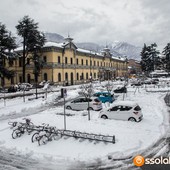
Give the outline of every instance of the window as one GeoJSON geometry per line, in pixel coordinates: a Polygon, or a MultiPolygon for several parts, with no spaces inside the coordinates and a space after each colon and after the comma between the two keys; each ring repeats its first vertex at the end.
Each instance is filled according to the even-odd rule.
{"type": "Polygon", "coordinates": [[[69,63],[68,62],[67,57],[65,57],[65,64],[69,63]]]}
{"type": "Polygon", "coordinates": [[[61,61],[60,56],[58,56],[58,62],[60,65],[61,61]]]}
{"type": "Polygon", "coordinates": [[[11,84],[14,84],[14,77],[11,77],[11,84]]]}
{"type": "Polygon", "coordinates": [[[27,82],[30,83],[31,79],[30,74],[27,74],[27,82]]]}
{"type": "Polygon", "coordinates": [[[100,102],[101,101],[97,98],[93,100],[96,102],[100,102]]]}
{"type": "Polygon", "coordinates": [[[92,60],[90,60],[90,66],[92,66],[92,60]]]}
{"type": "Polygon", "coordinates": [[[133,108],[129,106],[121,106],[120,111],[128,111],[133,108]]]}
{"type": "Polygon", "coordinates": [[[22,83],[22,76],[20,74],[19,78],[19,82],[22,83]]]}
{"type": "Polygon", "coordinates": [[[84,78],[84,74],[82,72],[81,79],[82,81],[84,78]]]}
{"type": "Polygon", "coordinates": [[[47,73],[44,73],[44,80],[47,81],[48,79],[47,73]]]}
{"type": "Polygon", "coordinates": [[[102,63],[101,61],[101,65],[102,67],[102,63]]]}
{"type": "Polygon", "coordinates": [[[96,78],[96,73],[94,73],[94,78],[96,78]]]}
{"type": "Polygon", "coordinates": [[[65,76],[65,81],[68,81],[68,73],[66,71],[65,76]]]}
{"type": "Polygon", "coordinates": [[[23,65],[23,61],[21,57],[19,59],[19,67],[22,67],[23,65]]]}
{"type": "Polygon", "coordinates": [[[92,99],[86,98],[85,99],[84,97],[83,102],[92,102],[92,99]]]}
{"type": "Polygon", "coordinates": [[[79,63],[77,58],[76,61],[77,66],[79,63]]]}
{"type": "Polygon", "coordinates": [[[90,78],[88,77],[88,73],[86,73],[86,79],[90,78]]]}
{"type": "Polygon", "coordinates": [[[79,73],[77,73],[77,80],[79,80],[79,73]]]}
{"type": "Polygon", "coordinates": [[[81,65],[83,65],[83,58],[81,61],[81,65]]]}
{"type": "Polygon", "coordinates": [[[46,64],[47,60],[47,57],[45,56],[43,56],[43,60],[46,64]]]}
{"type": "Polygon", "coordinates": [[[101,95],[98,93],[97,93],[92,96],[98,97],[101,95]]]}
{"type": "Polygon", "coordinates": [[[138,105],[133,109],[136,111],[140,111],[141,109],[138,105]]]}
{"type": "Polygon", "coordinates": [[[58,82],[61,82],[61,73],[58,73],[58,82]]]}
{"type": "Polygon", "coordinates": [[[70,58],[70,64],[73,64],[73,60],[74,59],[70,58]]]}
{"type": "Polygon", "coordinates": [[[99,66],[99,60],[97,63],[97,66],[99,66]]]}
{"type": "Polygon", "coordinates": [[[81,99],[77,99],[71,102],[72,103],[80,103],[81,101],[81,99]]]}
{"type": "Polygon", "coordinates": [[[30,65],[30,58],[27,58],[27,64],[30,65]]]}
{"type": "Polygon", "coordinates": [[[88,66],[88,60],[86,60],[86,66],[88,66]]]}
{"type": "Polygon", "coordinates": [[[112,111],[116,111],[120,109],[120,107],[118,106],[114,106],[116,107],[113,107],[109,110],[112,111]]]}
{"type": "Polygon", "coordinates": [[[94,61],[94,66],[96,66],[96,61],[94,61]]]}

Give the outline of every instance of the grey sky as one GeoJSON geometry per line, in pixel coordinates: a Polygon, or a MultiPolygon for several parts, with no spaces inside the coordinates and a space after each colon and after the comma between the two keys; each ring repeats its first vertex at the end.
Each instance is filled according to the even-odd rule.
{"type": "Polygon", "coordinates": [[[1,0],[0,7],[0,22],[6,25],[9,30],[16,33],[15,27],[20,19],[25,15],[28,15],[39,23],[40,30],[45,31],[58,33],[66,37],[69,32],[76,42],[91,42],[103,44],[118,41],[125,41],[138,46],[143,46],[144,43],[149,44],[156,42],[161,50],[170,40],[170,1],[168,0],[95,0],[5,0],[1,0]]]}

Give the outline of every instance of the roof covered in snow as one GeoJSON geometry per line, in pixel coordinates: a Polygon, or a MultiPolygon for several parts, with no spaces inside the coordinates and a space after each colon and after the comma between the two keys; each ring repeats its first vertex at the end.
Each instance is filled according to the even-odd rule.
{"type": "MultiPolygon", "coordinates": [[[[56,42],[46,42],[43,47],[50,47],[63,48],[71,42],[58,43],[56,42]]],[[[104,54],[102,53],[98,53],[94,51],[84,49],[80,48],[77,48],[76,51],[82,53],[94,55],[101,57],[104,57],[104,54]]],[[[122,61],[126,61],[126,58],[124,57],[111,56],[111,58],[117,60],[122,61]]],[[[23,47],[18,47],[18,48],[14,50],[16,51],[22,51],[23,49],[23,47]]],[[[74,45],[74,44],[72,41],[71,43],[74,45]]],[[[76,45],[75,46],[76,48],[76,45]]]]}

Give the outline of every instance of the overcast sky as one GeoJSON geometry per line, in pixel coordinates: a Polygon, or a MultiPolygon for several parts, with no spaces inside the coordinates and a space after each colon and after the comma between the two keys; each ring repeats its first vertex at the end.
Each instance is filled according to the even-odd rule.
{"type": "Polygon", "coordinates": [[[0,22],[6,25],[7,29],[15,33],[16,33],[15,27],[20,19],[25,15],[28,15],[39,23],[39,29],[42,31],[52,32],[57,33],[65,37],[69,34],[73,37],[75,42],[91,42],[103,44],[110,43],[116,41],[124,41],[140,47],[145,43],[149,45],[154,42],[156,42],[161,50],[170,40],[170,0],[1,0],[0,7],[0,22]]]}

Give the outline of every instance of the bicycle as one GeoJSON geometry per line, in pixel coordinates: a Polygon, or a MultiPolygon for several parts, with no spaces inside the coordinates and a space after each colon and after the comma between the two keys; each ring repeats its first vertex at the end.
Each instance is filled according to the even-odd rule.
{"type": "Polygon", "coordinates": [[[34,125],[31,121],[31,120],[27,118],[23,118],[24,121],[25,119],[25,123],[19,122],[13,122],[12,126],[17,128],[13,130],[12,134],[12,138],[15,139],[18,137],[22,137],[20,136],[23,135],[26,131],[29,135],[33,130],[34,132],[34,125]]]}
{"type": "Polygon", "coordinates": [[[31,142],[34,143],[34,142],[39,140],[40,136],[40,132],[44,131],[49,125],[50,124],[43,124],[45,123],[41,124],[44,126],[36,126],[36,131],[33,135],[31,139],[31,142]]]}
{"type": "Polygon", "coordinates": [[[56,131],[56,127],[48,126],[44,126],[44,128],[38,132],[37,132],[33,135],[31,140],[33,141],[31,142],[38,141],[39,146],[43,144],[45,144],[49,141],[52,141],[53,139],[55,140],[57,135],[56,131]]]}

